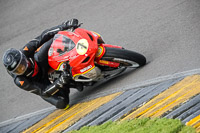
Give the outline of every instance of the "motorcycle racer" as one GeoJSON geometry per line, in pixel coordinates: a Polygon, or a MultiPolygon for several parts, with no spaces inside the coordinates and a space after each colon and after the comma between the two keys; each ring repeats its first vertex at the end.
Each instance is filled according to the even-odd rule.
{"type": "MultiPolygon", "coordinates": [[[[69,102],[70,84],[65,82],[68,80],[66,75],[62,74],[55,82],[51,83],[49,80],[48,75],[48,71],[50,67],[48,63],[48,51],[52,43],[54,35],[58,33],[60,31],[66,30],[72,27],[77,28],[78,26],[78,20],[76,19],[72,19],[70,20],[65,22],[60,25],[54,27],[46,30],[40,35],[25,45],[22,49],[18,50],[17,50],[13,48],[9,49],[4,53],[3,58],[3,63],[7,70],[9,74],[13,77],[14,81],[15,84],[20,88],[40,96],[46,101],[50,103],[60,109],[68,108],[69,106],[69,102]]],[[[82,91],[82,86],[74,83],[72,84],[80,91],[82,91]]]]}

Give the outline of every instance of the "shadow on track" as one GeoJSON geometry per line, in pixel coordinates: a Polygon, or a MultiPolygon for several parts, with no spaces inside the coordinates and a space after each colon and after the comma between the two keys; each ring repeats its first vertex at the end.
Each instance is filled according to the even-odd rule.
{"type": "Polygon", "coordinates": [[[105,87],[115,83],[129,75],[135,74],[134,73],[138,70],[142,68],[143,67],[136,69],[132,69],[130,68],[126,70],[124,70],[126,71],[117,76],[113,78],[102,81],[97,83],[90,87],[86,87],[82,92],[77,92],[71,96],[70,97],[70,105],[72,105],[82,102],[90,100],[97,98],[101,96],[104,96],[112,93],[114,92],[109,92],[107,91],[106,90],[105,87]],[[105,94],[105,90],[106,92],[105,94]]]}

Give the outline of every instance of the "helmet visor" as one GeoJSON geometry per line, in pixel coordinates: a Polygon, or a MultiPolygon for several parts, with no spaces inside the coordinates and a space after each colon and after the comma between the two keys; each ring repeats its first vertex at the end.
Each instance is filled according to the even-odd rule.
{"type": "Polygon", "coordinates": [[[12,72],[18,75],[20,75],[24,74],[28,67],[28,61],[25,55],[20,52],[21,53],[21,57],[20,61],[17,66],[12,72]]]}

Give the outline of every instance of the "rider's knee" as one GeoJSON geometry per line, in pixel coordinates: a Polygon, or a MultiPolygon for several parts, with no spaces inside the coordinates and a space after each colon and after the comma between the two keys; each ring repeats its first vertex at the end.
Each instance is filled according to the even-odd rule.
{"type": "Polygon", "coordinates": [[[65,99],[59,99],[56,105],[55,104],[56,108],[61,109],[67,108],[66,107],[68,104],[65,99]]]}

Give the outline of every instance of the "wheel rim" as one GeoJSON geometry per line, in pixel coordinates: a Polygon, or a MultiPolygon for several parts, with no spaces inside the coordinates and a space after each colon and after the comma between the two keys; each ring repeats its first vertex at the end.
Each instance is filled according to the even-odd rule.
{"type": "Polygon", "coordinates": [[[133,61],[128,60],[119,58],[113,58],[113,61],[116,62],[120,63],[123,67],[124,66],[132,68],[138,68],[140,65],[137,63],[133,61]]]}

